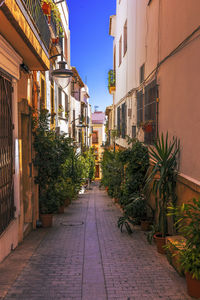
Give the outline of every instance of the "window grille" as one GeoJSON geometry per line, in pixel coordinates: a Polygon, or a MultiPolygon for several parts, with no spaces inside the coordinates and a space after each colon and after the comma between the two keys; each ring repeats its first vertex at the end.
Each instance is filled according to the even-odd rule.
{"type": "Polygon", "coordinates": [[[126,115],[126,103],[123,103],[122,106],[122,133],[121,131],[122,138],[125,138],[126,134],[126,118],[127,120],[126,115]]]}
{"type": "Polygon", "coordinates": [[[62,113],[63,109],[62,104],[62,90],[59,86],[58,89],[58,114],[61,118],[62,117],[62,113]]]}
{"type": "Polygon", "coordinates": [[[135,138],[136,136],[136,126],[132,126],[132,138],[135,138]]]}
{"type": "Polygon", "coordinates": [[[40,108],[43,109],[45,108],[45,82],[43,78],[41,78],[41,87],[40,102],[40,108]]]}
{"type": "Polygon", "coordinates": [[[137,126],[141,126],[140,125],[143,121],[143,93],[142,91],[138,91],[136,95],[137,101],[137,126]]]}
{"type": "Polygon", "coordinates": [[[54,89],[52,85],[51,88],[51,123],[53,126],[54,122],[54,118],[55,120],[54,115],[54,89]]]}
{"type": "Polygon", "coordinates": [[[121,117],[120,119],[121,115],[121,110],[119,106],[117,109],[117,129],[119,136],[121,133],[121,117]]]}
{"type": "Polygon", "coordinates": [[[65,118],[69,117],[68,116],[68,104],[69,106],[68,100],[68,96],[69,95],[65,94],[65,118]]]}
{"type": "Polygon", "coordinates": [[[145,88],[145,95],[144,112],[144,116],[145,124],[151,124],[152,130],[148,132],[149,131],[145,131],[144,134],[144,142],[147,144],[152,144],[156,137],[157,133],[157,107],[158,87],[155,80],[147,86],[145,88]]]}
{"type": "Polygon", "coordinates": [[[0,74],[0,234],[4,231],[14,217],[14,196],[13,173],[13,135],[12,112],[12,85],[11,81],[7,80],[0,74]]]}
{"type": "Polygon", "coordinates": [[[144,80],[145,64],[143,64],[140,68],[140,82],[141,84],[144,80]]]}
{"type": "Polygon", "coordinates": [[[73,137],[75,140],[76,136],[75,123],[75,110],[73,110],[73,117],[72,130],[73,137]]]}

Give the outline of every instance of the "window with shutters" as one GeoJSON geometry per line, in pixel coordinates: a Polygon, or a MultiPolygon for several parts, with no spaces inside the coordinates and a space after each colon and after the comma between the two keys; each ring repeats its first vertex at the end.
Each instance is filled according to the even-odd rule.
{"type": "Polygon", "coordinates": [[[121,107],[122,112],[121,113],[122,116],[121,121],[122,124],[121,137],[124,138],[126,137],[126,119],[127,121],[126,114],[126,103],[123,103],[121,107]]]}
{"type": "Polygon", "coordinates": [[[155,80],[145,87],[144,96],[142,92],[142,91],[137,92],[137,124],[138,128],[141,124],[144,131],[144,142],[147,144],[152,144],[154,141],[157,135],[157,125],[158,103],[158,87],[155,80]]]}
{"type": "Polygon", "coordinates": [[[65,59],[67,63],[68,61],[68,39],[66,33],[64,36],[64,49],[65,59]]]}
{"type": "Polygon", "coordinates": [[[63,112],[62,99],[62,90],[59,86],[58,88],[58,113],[59,117],[62,117],[63,112]]]}
{"type": "Polygon", "coordinates": [[[141,84],[144,80],[145,64],[143,64],[140,68],[140,82],[141,84]]]}
{"type": "Polygon", "coordinates": [[[51,102],[50,100],[51,104],[51,122],[52,128],[55,123],[55,112],[54,97],[54,89],[53,85],[51,85],[51,89],[50,98],[51,102]]]}
{"type": "Polygon", "coordinates": [[[74,140],[76,138],[76,134],[75,121],[75,110],[73,110],[73,116],[72,129],[72,133],[74,140]]]}
{"type": "Polygon", "coordinates": [[[141,126],[140,125],[143,121],[143,93],[142,91],[138,91],[136,95],[137,101],[137,126],[141,126]]]}
{"type": "Polygon", "coordinates": [[[136,126],[132,126],[132,138],[135,138],[136,136],[136,126]]]}
{"type": "Polygon", "coordinates": [[[127,19],[124,25],[124,52],[123,55],[124,53],[124,57],[127,51],[127,19]]]}
{"type": "Polygon", "coordinates": [[[145,91],[144,110],[144,121],[145,125],[144,136],[144,142],[147,144],[152,144],[155,139],[157,135],[157,118],[158,104],[157,100],[158,96],[158,87],[155,80],[145,87],[145,91]]]}
{"type": "Polygon", "coordinates": [[[68,100],[68,96],[69,95],[65,94],[65,118],[68,119],[69,113],[69,106],[68,108],[69,105],[68,100]]]}
{"type": "Polygon", "coordinates": [[[121,65],[122,59],[122,37],[121,35],[119,42],[119,67],[121,65]]]}
{"type": "Polygon", "coordinates": [[[117,130],[119,135],[121,135],[121,110],[120,105],[117,109],[117,130]]]}
{"type": "Polygon", "coordinates": [[[93,131],[92,136],[92,144],[98,144],[98,131],[93,131]]]}
{"type": "Polygon", "coordinates": [[[41,76],[41,80],[40,85],[41,83],[40,88],[40,108],[43,109],[46,107],[46,103],[45,90],[46,92],[45,83],[45,78],[42,74],[41,76]]]}

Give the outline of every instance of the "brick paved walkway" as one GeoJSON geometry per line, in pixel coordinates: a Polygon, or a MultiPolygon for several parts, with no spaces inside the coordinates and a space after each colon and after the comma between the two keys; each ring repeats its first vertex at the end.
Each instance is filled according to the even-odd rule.
{"type": "Polygon", "coordinates": [[[185,280],[179,276],[169,264],[164,256],[158,254],[154,246],[148,245],[143,232],[136,230],[130,237],[124,232],[122,235],[116,225],[118,216],[121,214],[104,191],[100,190],[95,186],[92,190],[83,195],[70,206],[63,215],[57,215],[54,220],[54,225],[44,237],[42,241],[36,249],[12,287],[9,290],[5,299],[10,300],[16,299],[21,300],[72,300],[107,300],[116,299],[120,300],[159,299],[168,299],[175,300],[192,299],[187,296],[186,291],[185,280]]]}

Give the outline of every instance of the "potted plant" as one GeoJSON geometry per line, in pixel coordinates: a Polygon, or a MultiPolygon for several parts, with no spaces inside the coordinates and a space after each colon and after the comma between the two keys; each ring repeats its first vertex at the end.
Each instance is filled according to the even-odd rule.
{"type": "Polygon", "coordinates": [[[155,235],[155,238],[158,252],[163,254],[164,252],[163,246],[166,244],[166,235],[168,234],[167,213],[167,207],[170,201],[175,202],[177,197],[175,191],[177,175],[177,155],[179,151],[179,145],[175,139],[171,142],[168,141],[168,134],[167,132],[165,139],[163,133],[160,138],[158,137],[154,144],[154,147],[150,147],[149,150],[150,158],[152,162],[152,166],[150,167],[149,174],[146,181],[145,187],[149,188],[150,185],[152,187],[152,191],[155,197],[156,201],[157,210],[159,215],[158,217],[159,229],[160,233],[155,235]]]}
{"type": "Polygon", "coordinates": [[[58,35],[56,38],[52,38],[52,42],[54,45],[58,44],[59,40],[59,39],[58,35]]]}
{"type": "Polygon", "coordinates": [[[43,227],[51,227],[52,225],[53,214],[57,212],[59,206],[59,202],[56,193],[55,186],[50,184],[45,190],[40,190],[39,197],[40,218],[43,227]]]}
{"type": "Polygon", "coordinates": [[[173,206],[169,207],[169,215],[173,215],[176,216],[177,220],[175,224],[178,231],[186,238],[186,242],[184,247],[178,248],[179,252],[179,257],[180,263],[183,268],[185,272],[186,277],[188,294],[192,297],[200,298],[200,199],[198,200],[194,198],[190,203],[186,204],[182,204],[182,206],[177,208],[173,206]]]}

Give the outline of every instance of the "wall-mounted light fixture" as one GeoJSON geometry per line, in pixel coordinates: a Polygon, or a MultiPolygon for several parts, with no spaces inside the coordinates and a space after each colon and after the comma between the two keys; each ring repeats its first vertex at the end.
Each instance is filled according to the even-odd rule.
{"type": "Polygon", "coordinates": [[[49,58],[51,59],[60,55],[61,55],[61,61],[58,62],[59,68],[52,71],[51,74],[51,75],[53,79],[56,83],[58,85],[63,89],[67,87],[70,82],[70,80],[73,75],[73,74],[72,70],[68,69],[65,68],[66,63],[63,59],[63,50],[60,54],[54,55],[49,58]]]}

